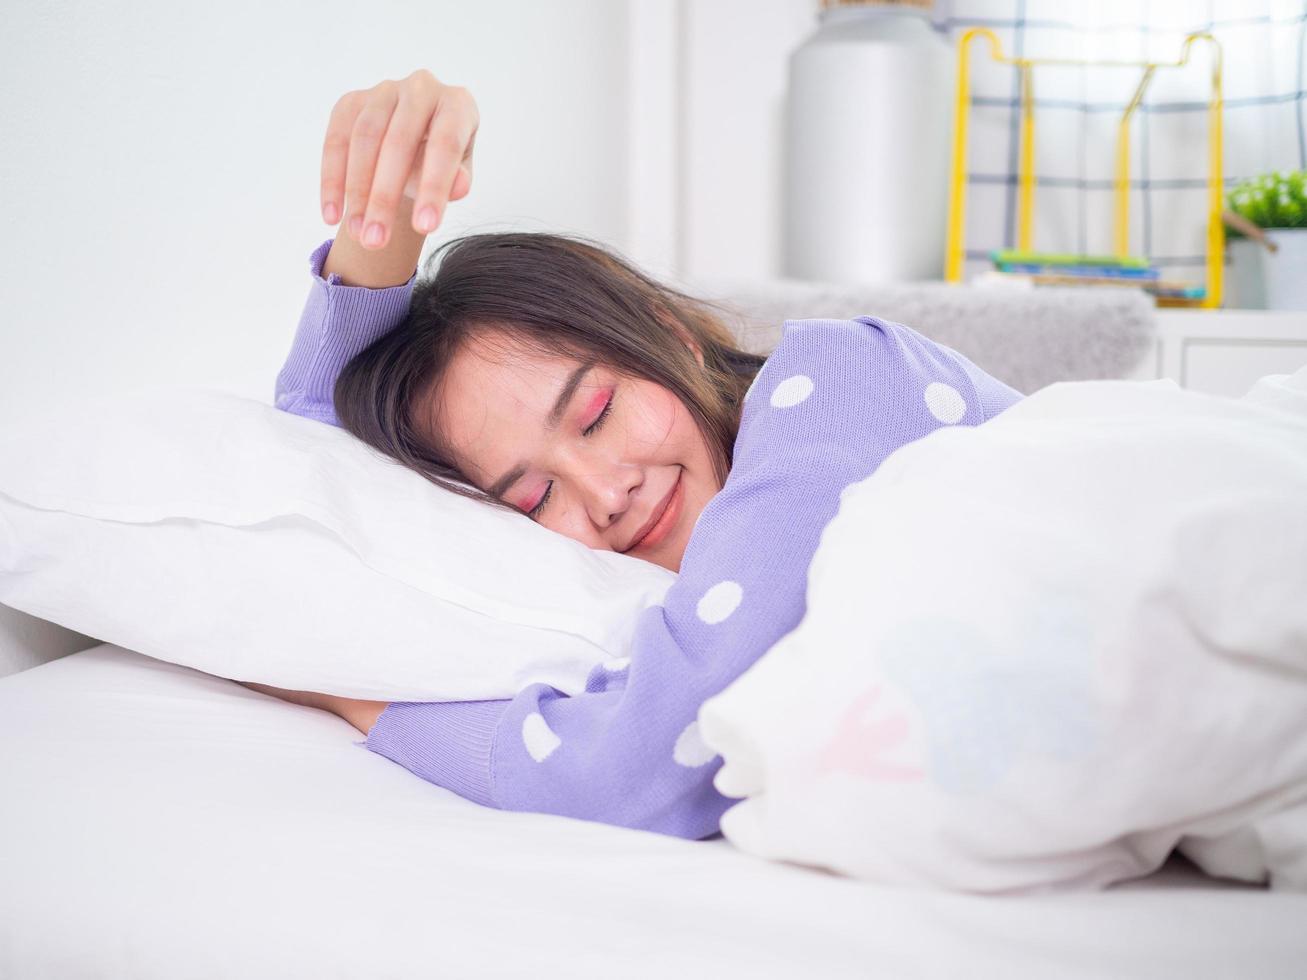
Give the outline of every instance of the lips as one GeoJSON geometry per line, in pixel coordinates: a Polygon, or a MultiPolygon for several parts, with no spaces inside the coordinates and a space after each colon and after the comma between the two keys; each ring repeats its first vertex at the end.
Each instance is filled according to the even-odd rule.
{"type": "Polygon", "coordinates": [[[628,553],[640,545],[644,539],[664,515],[671,504],[680,485],[683,471],[679,471],[675,481],[661,502],[655,507],[647,521],[637,532],[623,552],[628,553]]]}

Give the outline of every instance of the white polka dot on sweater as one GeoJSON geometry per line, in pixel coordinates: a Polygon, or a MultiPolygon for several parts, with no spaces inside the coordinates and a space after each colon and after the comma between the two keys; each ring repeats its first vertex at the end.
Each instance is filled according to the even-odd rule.
{"type": "Polygon", "coordinates": [[[611,673],[619,673],[627,669],[630,663],[630,657],[621,657],[605,661],[602,666],[607,671],[611,673]]]}
{"type": "Polygon", "coordinates": [[[731,580],[725,580],[714,585],[706,591],[697,604],[697,614],[702,621],[710,625],[722,622],[732,614],[741,602],[743,593],[740,584],[731,580]]]}
{"type": "Polygon", "coordinates": [[[932,415],[943,424],[955,424],[963,417],[967,408],[965,401],[959,392],[951,386],[940,382],[932,382],[925,389],[925,402],[932,415]]]}
{"type": "Polygon", "coordinates": [[[677,764],[689,768],[695,768],[705,765],[718,755],[705,744],[699,732],[698,722],[694,721],[689,724],[677,738],[673,752],[673,759],[677,764]]]}
{"type": "Polygon", "coordinates": [[[808,376],[800,374],[791,376],[778,384],[773,391],[770,400],[771,405],[776,408],[783,408],[792,407],[806,400],[811,394],[814,388],[813,382],[808,376]]]}
{"type": "Polygon", "coordinates": [[[534,712],[525,717],[522,727],[522,737],[526,749],[535,762],[542,762],[552,754],[561,744],[561,739],[554,733],[540,713],[534,712]]]}

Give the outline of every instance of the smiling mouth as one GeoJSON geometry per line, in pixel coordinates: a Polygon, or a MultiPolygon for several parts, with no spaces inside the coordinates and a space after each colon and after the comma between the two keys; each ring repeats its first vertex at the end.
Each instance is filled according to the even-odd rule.
{"type": "Polygon", "coordinates": [[[647,543],[656,544],[664,537],[679,515],[679,504],[683,473],[682,470],[649,525],[643,529],[623,553],[629,553],[647,543]]]}

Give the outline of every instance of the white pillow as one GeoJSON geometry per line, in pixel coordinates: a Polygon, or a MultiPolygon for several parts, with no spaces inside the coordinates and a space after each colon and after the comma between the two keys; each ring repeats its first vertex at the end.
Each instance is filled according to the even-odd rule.
{"type": "Polygon", "coordinates": [[[660,566],[618,553],[595,551],[526,519],[443,490],[335,427],[285,413],[258,401],[206,389],[157,388],[108,402],[88,402],[0,429],[0,602],[96,638],[222,677],[380,700],[467,700],[508,697],[537,680],[574,694],[594,664],[626,655],[640,610],[659,601],[676,576],[660,566]]]}

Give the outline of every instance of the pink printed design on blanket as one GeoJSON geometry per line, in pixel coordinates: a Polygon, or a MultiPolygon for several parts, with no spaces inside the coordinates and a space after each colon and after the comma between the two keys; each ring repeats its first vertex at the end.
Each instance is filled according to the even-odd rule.
{"type": "Polygon", "coordinates": [[[1032,756],[1071,762],[1093,751],[1098,742],[1100,724],[1093,696],[1094,659],[1092,622],[1082,602],[1048,587],[1038,606],[1019,616],[1015,641],[999,650],[989,637],[968,623],[941,616],[919,616],[903,620],[879,639],[877,657],[891,688],[909,698],[914,717],[920,717],[926,739],[925,759],[930,781],[952,795],[986,794],[999,787],[1011,772],[1032,756]]]}
{"type": "Polygon", "coordinates": [[[817,773],[842,772],[865,779],[892,782],[909,782],[924,779],[924,773],[920,769],[888,760],[888,756],[907,741],[910,733],[910,721],[902,711],[894,710],[877,715],[876,706],[882,695],[882,685],[874,684],[847,707],[840,719],[835,734],[824,747],[818,759],[817,773]]]}

